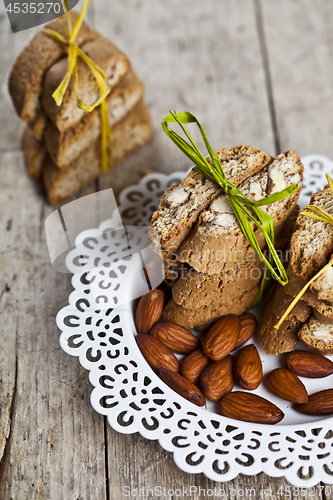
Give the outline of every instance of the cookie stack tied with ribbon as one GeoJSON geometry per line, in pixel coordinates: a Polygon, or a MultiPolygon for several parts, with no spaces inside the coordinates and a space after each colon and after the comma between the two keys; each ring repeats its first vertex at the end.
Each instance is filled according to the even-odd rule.
{"type": "Polygon", "coordinates": [[[35,179],[41,177],[51,204],[61,203],[82,187],[90,183],[97,177],[122,160],[149,140],[152,129],[149,113],[144,101],[144,87],[132,69],[126,56],[114,45],[96,31],[89,28],[82,19],[88,4],[87,0],[81,13],[69,12],[48,24],[44,30],[38,33],[16,59],[9,78],[9,90],[18,115],[27,123],[22,139],[22,144],[28,175],[35,179]]]}
{"type": "Polygon", "coordinates": [[[286,245],[285,230],[280,242],[274,240],[282,231],[290,217],[295,220],[295,208],[302,188],[303,166],[297,154],[291,150],[274,158],[252,146],[241,146],[223,149],[214,154],[199,122],[190,113],[174,113],[165,119],[162,125],[167,134],[176,144],[196,165],[183,182],[170,188],[162,197],[159,209],[153,216],[150,228],[150,236],[156,250],[160,247],[165,263],[167,283],[172,286],[173,297],[163,311],[162,321],[173,321],[189,329],[196,328],[203,331],[220,317],[229,314],[241,314],[260,301],[268,276],[268,269],[284,285],[288,280],[278,253],[280,249],[280,257],[286,245]],[[182,123],[197,122],[210,155],[207,159],[203,157],[182,123]],[[176,134],[166,123],[174,121],[181,125],[189,143],[176,134]]]}
{"type": "Polygon", "coordinates": [[[285,287],[278,286],[275,295],[266,308],[260,329],[259,337],[264,349],[267,354],[277,354],[294,350],[299,339],[309,348],[325,354],[333,354],[333,216],[333,185],[331,180],[328,176],[329,185],[312,196],[309,206],[302,211],[297,218],[294,232],[290,242],[289,263],[287,271],[289,282],[285,287]]]}

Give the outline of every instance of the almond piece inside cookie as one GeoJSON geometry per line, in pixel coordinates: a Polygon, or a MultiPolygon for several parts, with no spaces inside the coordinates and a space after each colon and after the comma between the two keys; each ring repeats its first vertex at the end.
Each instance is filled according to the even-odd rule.
{"type": "Polygon", "coordinates": [[[329,355],[333,354],[333,325],[317,320],[314,316],[310,316],[298,332],[298,336],[303,343],[309,348],[323,354],[329,355]]]}
{"type": "Polygon", "coordinates": [[[281,191],[285,189],[293,184],[301,185],[302,178],[299,173],[295,173],[291,172],[294,168],[294,164],[286,158],[282,157],[278,162],[274,162],[269,169],[268,191],[268,195],[274,194],[281,191]]]}
{"type": "Polygon", "coordinates": [[[254,181],[250,183],[250,187],[249,192],[253,201],[258,201],[264,197],[265,196],[262,189],[261,185],[257,182],[254,181]]]}
{"type": "Polygon", "coordinates": [[[179,206],[183,204],[189,200],[190,194],[186,189],[182,187],[178,187],[169,193],[166,199],[166,200],[169,205],[174,207],[179,206]]]}
{"type": "MultiPolygon", "coordinates": [[[[212,274],[219,273],[240,266],[256,257],[255,252],[242,232],[232,207],[224,194],[212,202],[209,208],[201,213],[197,223],[189,236],[180,247],[179,254],[179,260],[189,265],[198,271],[204,273],[212,274]]],[[[240,184],[238,188],[241,193],[254,201],[258,201],[271,195],[273,191],[278,192],[293,184],[297,181],[297,192],[275,202],[259,207],[273,219],[274,223],[275,237],[281,231],[284,223],[289,216],[296,204],[301,191],[302,185],[303,166],[297,154],[293,150],[280,155],[269,165],[240,184]]],[[[256,238],[261,249],[265,248],[266,242],[260,230],[251,222],[256,238]]]]}
{"type": "MultiPolygon", "coordinates": [[[[162,248],[170,252],[177,251],[183,242],[190,234],[202,211],[206,210],[213,201],[223,194],[223,189],[216,182],[193,169],[181,183],[170,187],[162,196],[158,210],[153,215],[149,231],[149,235],[152,241],[159,244],[162,248]]],[[[269,155],[252,146],[241,146],[225,148],[215,153],[220,162],[227,179],[237,186],[252,175],[264,169],[272,160],[269,155]]],[[[208,156],[207,161],[213,163],[208,156]]]]}
{"type": "Polygon", "coordinates": [[[231,204],[227,197],[221,197],[214,201],[211,206],[210,210],[215,216],[210,222],[210,224],[216,225],[227,228],[237,223],[237,219],[235,215],[231,204]]]}

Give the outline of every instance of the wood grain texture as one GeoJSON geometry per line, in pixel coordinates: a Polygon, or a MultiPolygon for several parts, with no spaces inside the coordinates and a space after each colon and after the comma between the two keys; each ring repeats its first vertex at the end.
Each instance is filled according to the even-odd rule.
{"type": "MultiPolygon", "coordinates": [[[[271,91],[273,99],[276,125],[281,151],[293,149],[301,156],[312,153],[320,153],[333,159],[333,145],[331,139],[333,128],[332,71],[333,55],[333,43],[332,32],[333,12],[329,2],[313,0],[280,1],[277,7],[272,1],[256,0],[256,6],[263,26],[261,43],[265,45],[267,52],[266,70],[270,74],[271,91]]],[[[333,487],[329,487],[323,491],[323,497],[328,500],[333,500],[333,487]]]]}
{"type": "MultiPolygon", "coordinates": [[[[225,491],[225,496],[217,496],[212,498],[236,499],[249,499],[286,500],[287,498],[298,499],[297,490],[293,491],[291,486],[290,497],[286,487],[291,485],[283,478],[272,478],[263,473],[253,476],[240,475],[232,481],[226,482],[217,482],[209,480],[204,474],[188,474],[178,469],[173,460],[172,453],[164,451],[156,441],[149,441],[138,434],[130,435],[124,435],[117,433],[109,427],[108,432],[108,452],[109,476],[113,479],[110,485],[110,499],[118,499],[123,498],[123,492],[137,490],[137,495],[129,498],[139,498],[139,488],[144,491],[159,486],[168,490],[196,488],[190,498],[197,500],[206,498],[200,488],[206,491],[210,490],[225,491]],[[265,490],[268,495],[263,495],[265,490]]],[[[317,489],[305,489],[301,498],[318,500],[322,498],[321,491],[317,489]]],[[[162,498],[170,500],[186,497],[165,494],[162,498]]],[[[149,492],[144,498],[154,499],[158,497],[149,492]]]]}
{"type": "MultiPolygon", "coordinates": [[[[45,241],[44,220],[54,210],[47,205],[40,186],[26,177],[18,148],[20,126],[5,88],[9,70],[15,57],[37,30],[29,30],[13,35],[1,2],[0,11],[1,76],[0,153],[1,188],[0,193],[0,455],[0,499],[95,499],[118,500],[123,497],[123,488],[153,488],[158,485],[168,488],[198,487],[191,499],[200,499],[199,488],[224,490],[228,499],[261,498],[259,493],[271,487],[268,499],[300,498],[293,490],[288,498],[286,480],[259,474],[255,476],[240,476],[227,483],[214,483],[204,476],[182,473],[174,463],[171,453],[165,452],[156,441],[149,441],[138,435],[122,435],[112,430],[103,417],[93,410],[89,401],[91,389],[85,369],[59,348],[59,332],[55,324],[55,315],[66,303],[71,289],[69,275],[57,273],[51,268],[45,241]],[[285,495],[278,494],[281,486],[285,495]]],[[[155,132],[151,142],[73,198],[88,195],[98,189],[113,188],[116,195],[127,185],[137,182],[146,169],[169,172],[188,168],[189,163],[162,132],[160,122],[170,109],[190,110],[200,119],[214,148],[240,144],[253,144],[273,154],[291,147],[301,154],[319,152],[333,157],[330,135],[333,126],[331,90],[332,74],[332,10],[329,2],[316,0],[240,0],[233,2],[226,0],[113,0],[91,0],[87,20],[128,54],[138,75],[145,82],[147,102],[152,114],[155,132]]],[[[309,490],[301,498],[318,500],[324,497],[319,490],[309,490]]],[[[144,498],[156,498],[150,494],[144,498]]]]}
{"type": "MultiPolygon", "coordinates": [[[[45,240],[44,221],[53,209],[47,205],[40,185],[27,178],[21,154],[18,150],[19,123],[6,92],[1,95],[3,130],[7,129],[8,137],[1,137],[0,147],[1,195],[0,221],[1,225],[0,298],[1,345],[0,370],[0,498],[29,499],[106,498],[106,483],[104,429],[104,418],[93,411],[88,398],[92,388],[88,381],[86,372],[77,361],[67,356],[59,347],[59,332],[55,324],[55,315],[67,302],[68,293],[71,288],[69,275],[57,273],[51,268],[45,240]]],[[[1,74],[3,81],[8,77],[10,65],[18,52],[31,37],[32,30],[18,34],[19,44],[12,43],[17,37],[1,29],[0,37],[5,37],[7,54],[1,58],[6,71],[1,74]]],[[[96,190],[94,185],[82,190],[81,197],[96,190]]]]}
{"type": "MultiPolygon", "coordinates": [[[[2,153],[0,166],[4,183],[3,195],[7,194],[7,210],[12,219],[11,232],[14,245],[11,263],[13,267],[6,279],[8,294],[12,294],[15,299],[9,309],[1,310],[8,315],[4,328],[10,341],[4,343],[7,349],[2,357],[1,368],[9,378],[8,394],[15,379],[15,356],[17,360],[16,386],[12,408],[10,434],[1,463],[1,477],[0,498],[71,498],[88,498],[91,494],[96,498],[105,498],[105,469],[104,424],[103,417],[94,412],[89,401],[91,389],[84,369],[80,367],[78,361],[68,357],[59,347],[59,333],[55,323],[55,316],[58,310],[65,305],[70,287],[70,275],[55,272],[50,265],[44,233],[44,220],[52,210],[45,205],[43,198],[33,183],[25,174],[20,153],[2,153]],[[26,201],[23,205],[17,203],[17,195],[26,201]]],[[[1,276],[3,272],[2,265],[7,263],[1,260],[1,276]]]]}
{"type": "MultiPolygon", "coordinates": [[[[154,135],[150,143],[135,155],[124,161],[115,174],[111,171],[100,179],[101,188],[118,187],[120,178],[122,186],[139,178],[145,168],[166,172],[188,169],[189,161],[164,134],[160,122],[169,113],[169,109],[189,110],[198,117],[205,129],[210,142],[215,150],[228,146],[242,144],[254,144],[271,154],[275,151],[264,74],[256,28],[255,10],[252,1],[242,0],[235,2],[208,0],[157,1],[151,0],[125,0],[121,2],[114,2],[107,10],[103,2],[95,2],[95,23],[103,34],[112,38],[130,58],[134,69],[146,86],[146,100],[151,112],[154,126],[154,135]]],[[[194,125],[191,130],[195,138],[200,138],[194,125]]]]}
{"type": "Polygon", "coordinates": [[[262,16],[267,47],[279,138],[282,150],[295,149],[301,156],[311,153],[318,153],[333,157],[333,145],[331,139],[333,128],[332,116],[333,112],[332,86],[333,72],[333,40],[331,27],[333,20],[333,12],[330,2],[313,0],[299,0],[295,1],[281,0],[277,5],[271,1],[261,1],[262,16]]]}
{"type": "Polygon", "coordinates": [[[15,309],[17,291],[17,279],[14,256],[16,251],[16,243],[15,232],[17,229],[13,227],[13,216],[9,200],[13,199],[11,181],[3,179],[4,183],[1,195],[2,209],[0,213],[1,241],[0,259],[1,263],[0,292],[0,343],[2,347],[0,353],[0,461],[4,453],[6,444],[10,432],[11,416],[11,409],[13,405],[14,392],[16,383],[16,345],[17,323],[17,313],[15,309]]]}

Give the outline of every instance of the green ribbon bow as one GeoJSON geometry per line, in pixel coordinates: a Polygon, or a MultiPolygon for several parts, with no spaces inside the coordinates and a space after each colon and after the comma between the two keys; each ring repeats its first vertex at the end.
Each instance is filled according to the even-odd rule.
{"type": "Polygon", "coordinates": [[[195,116],[188,112],[184,112],[174,113],[170,111],[170,115],[163,119],[162,124],[163,129],[166,134],[174,143],[196,166],[193,168],[204,176],[213,180],[221,186],[227,195],[233,208],[241,229],[247,240],[257,253],[264,263],[266,267],[263,279],[256,297],[252,306],[254,307],[260,302],[263,292],[268,281],[267,279],[270,273],[283,285],[288,284],[288,277],[285,269],[277,254],[274,244],[274,221],[268,214],[259,209],[260,206],[268,205],[277,201],[281,200],[297,191],[297,184],[294,184],[279,192],[255,202],[240,192],[238,188],[231,183],[226,177],[219,161],[208,140],[204,130],[200,123],[195,116]],[[181,124],[196,123],[199,129],[209,154],[213,162],[213,166],[209,163],[200,151],[185,127],[181,124]],[[263,234],[269,250],[269,255],[267,259],[261,249],[250,223],[251,220],[263,234]],[[177,122],[190,142],[188,142],[171,129],[168,124],[177,122]]]}

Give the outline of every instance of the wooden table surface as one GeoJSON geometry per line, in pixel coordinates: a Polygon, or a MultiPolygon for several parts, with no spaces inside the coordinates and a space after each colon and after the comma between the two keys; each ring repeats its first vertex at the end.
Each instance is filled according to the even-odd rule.
{"type": "MultiPolygon", "coordinates": [[[[88,398],[92,389],[85,371],[77,361],[60,350],[55,314],[66,304],[71,288],[69,275],[56,272],[51,267],[45,240],[44,220],[53,210],[45,200],[41,187],[26,176],[19,144],[22,125],[15,113],[7,92],[7,80],[10,68],[16,56],[37,30],[33,29],[13,35],[1,1],[0,22],[0,80],[1,84],[0,131],[1,196],[0,203],[0,488],[0,499],[53,499],[123,499],[123,488],[153,488],[158,485],[168,489],[195,486],[205,488],[223,487],[228,498],[251,498],[243,489],[256,488],[256,498],[271,485],[271,493],[267,498],[278,499],[289,498],[284,478],[274,479],[264,474],[238,477],[227,483],[214,483],[202,475],[188,475],[177,468],[171,454],[137,434],[124,435],[114,432],[103,417],[92,409],[88,398]]],[[[170,109],[188,110],[195,114],[203,124],[214,149],[241,144],[252,144],[274,155],[289,149],[295,149],[300,156],[310,153],[320,153],[333,158],[333,5],[329,0],[91,0],[87,17],[89,22],[118,45],[130,58],[134,68],[146,85],[146,99],[154,122],[154,136],[150,143],[78,195],[82,196],[111,186],[117,195],[124,186],[137,182],[147,169],[169,172],[188,168],[189,163],[162,132],[160,122],[170,109]]],[[[306,491],[304,498],[332,500],[333,496],[322,494],[319,488],[306,491]]],[[[291,498],[299,498],[296,490],[291,490],[291,498]]],[[[198,492],[190,498],[204,498],[198,492]]],[[[156,498],[150,493],[144,498],[156,498]]]]}

